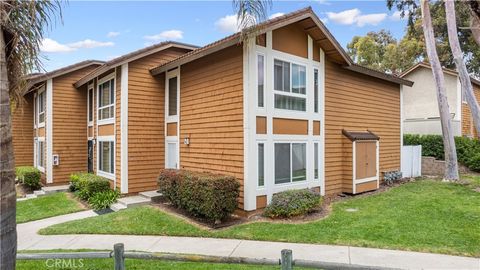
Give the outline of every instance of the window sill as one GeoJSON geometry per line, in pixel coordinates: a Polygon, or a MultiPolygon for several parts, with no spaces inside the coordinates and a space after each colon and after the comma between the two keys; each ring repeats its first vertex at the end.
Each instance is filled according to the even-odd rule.
{"type": "Polygon", "coordinates": [[[104,177],[111,180],[115,180],[115,175],[111,173],[105,172],[98,170],[97,171],[97,175],[100,176],[104,177]]]}
{"type": "Polygon", "coordinates": [[[43,167],[38,166],[36,167],[40,172],[45,173],[45,168],[43,167]]]}
{"type": "Polygon", "coordinates": [[[107,119],[97,120],[97,125],[101,125],[114,124],[115,120],[115,118],[111,118],[107,119]]]}
{"type": "Polygon", "coordinates": [[[43,123],[39,123],[37,126],[37,128],[41,128],[45,127],[45,122],[41,122],[43,123]]]}

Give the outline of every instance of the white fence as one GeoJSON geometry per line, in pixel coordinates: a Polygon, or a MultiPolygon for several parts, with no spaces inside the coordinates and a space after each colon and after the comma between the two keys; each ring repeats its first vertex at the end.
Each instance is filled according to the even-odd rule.
{"type": "Polygon", "coordinates": [[[416,177],[421,176],[422,160],[422,145],[417,145],[415,146],[402,146],[402,152],[401,169],[403,177],[416,177]]]}

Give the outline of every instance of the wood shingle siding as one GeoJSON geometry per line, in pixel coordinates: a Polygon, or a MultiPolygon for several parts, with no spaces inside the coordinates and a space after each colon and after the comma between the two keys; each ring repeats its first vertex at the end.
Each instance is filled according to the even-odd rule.
{"type": "Polygon", "coordinates": [[[242,46],[233,46],[216,53],[181,66],[180,90],[180,168],[195,171],[207,171],[234,176],[242,183],[239,208],[243,207],[244,149],[243,140],[243,52],[242,46]],[[190,137],[190,145],[183,144],[183,138],[190,137]]]}
{"type": "Polygon", "coordinates": [[[380,172],[388,170],[400,170],[400,96],[399,85],[345,70],[339,65],[326,60],[325,67],[325,162],[326,190],[327,194],[342,192],[351,192],[344,184],[347,178],[351,177],[351,167],[344,166],[343,162],[352,153],[344,150],[351,146],[345,145],[348,141],[342,134],[342,129],[357,131],[363,131],[370,130],[380,137],[379,145],[380,149],[380,172]]]}
{"type": "MultiPolygon", "coordinates": [[[[477,138],[479,137],[476,131],[473,120],[471,115],[470,108],[468,104],[462,102],[462,117],[461,121],[462,127],[462,135],[465,136],[473,137],[477,138]]],[[[477,102],[480,102],[480,86],[476,85],[477,84],[472,84],[477,102]]]]}
{"type": "Polygon", "coordinates": [[[34,155],[33,146],[34,142],[33,117],[33,92],[24,97],[24,100],[14,110],[12,114],[12,131],[13,141],[15,156],[15,166],[33,166],[34,155]]]}
{"type": "Polygon", "coordinates": [[[131,62],[129,64],[128,79],[128,148],[128,171],[129,193],[157,189],[157,184],[156,180],[161,170],[165,168],[165,123],[164,115],[165,93],[165,78],[164,74],[155,77],[150,74],[149,69],[167,61],[172,60],[183,54],[188,50],[176,48],[171,48],[131,62]]]}
{"type": "Polygon", "coordinates": [[[66,184],[69,180],[69,176],[74,172],[83,171],[87,171],[87,93],[86,88],[76,89],[73,84],[96,67],[90,66],[53,79],[53,139],[53,154],[58,154],[60,159],[60,165],[53,167],[53,184],[66,184]]]}

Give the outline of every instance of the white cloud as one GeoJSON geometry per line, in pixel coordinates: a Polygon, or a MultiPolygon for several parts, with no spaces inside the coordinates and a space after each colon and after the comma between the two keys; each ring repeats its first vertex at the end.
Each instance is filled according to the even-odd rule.
{"type": "Polygon", "coordinates": [[[120,35],[120,32],[111,31],[107,33],[107,37],[110,38],[116,37],[120,35]]]}
{"type": "Polygon", "coordinates": [[[237,15],[226,15],[226,16],[219,19],[215,22],[215,26],[218,30],[222,32],[231,33],[238,32],[239,30],[239,24],[237,19],[237,15]]]}
{"type": "Polygon", "coordinates": [[[326,0],[318,0],[314,1],[321,5],[330,5],[331,3],[326,0]]]}
{"type": "Polygon", "coordinates": [[[360,27],[367,25],[377,25],[384,20],[388,15],[385,13],[367,14],[363,15],[359,9],[355,8],[356,9],[345,10],[337,13],[333,12],[327,12],[327,17],[328,21],[332,21],[339,24],[346,25],[351,25],[355,24],[360,27]]]}
{"type": "Polygon", "coordinates": [[[76,50],[64,44],[62,44],[52,39],[46,38],[44,39],[43,39],[40,45],[40,50],[44,52],[50,53],[63,52],[70,52],[76,50]]]}
{"type": "Polygon", "coordinates": [[[269,19],[271,19],[282,16],[285,14],[281,12],[277,12],[279,13],[275,13],[269,16],[269,19]]]}
{"type": "Polygon", "coordinates": [[[114,46],[114,42],[101,42],[89,39],[72,43],[66,44],[62,44],[52,39],[46,38],[41,41],[40,50],[44,52],[51,53],[59,53],[70,52],[75,51],[79,49],[85,48],[89,49],[99,47],[105,47],[114,46]]]}
{"type": "Polygon", "coordinates": [[[362,27],[366,25],[377,25],[381,22],[386,19],[387,15],[388,14],[382,13],[379,13],[375,14],[371,14],[358,16],[356,20],[357,20],[357,26],[362,27]]]}
{"type": "Polygon", "coordinates": [[[391,20],[396,21],[397,21],[408,18],[409,14],[409,13],[408,9],[405,13],[404,17],[402,19],[401,15],[401,11],[395,11],[390,17],[391,20]]]}
{"type": "Polygon", "coordinates": [[[155,41],[166,40],[175,40],[182,39],[183,37],[183,31],[177,30],[167,30],[155,35],[148,35],[143,37],[147,40],[155,41]]]}

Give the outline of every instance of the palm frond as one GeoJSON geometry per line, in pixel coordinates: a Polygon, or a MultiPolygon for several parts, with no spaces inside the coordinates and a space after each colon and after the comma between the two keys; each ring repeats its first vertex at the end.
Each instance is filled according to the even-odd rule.
{"type": "Polygon", "coordinates": [[[272,0],[233,0],[232,2],[235,12],[236,10],[239,29],[242,31],[241,40],[242,41],[254,35],[258,30],[258,28],[254,26],[268,18],[268,12],[272,5],[272,0]]]}

